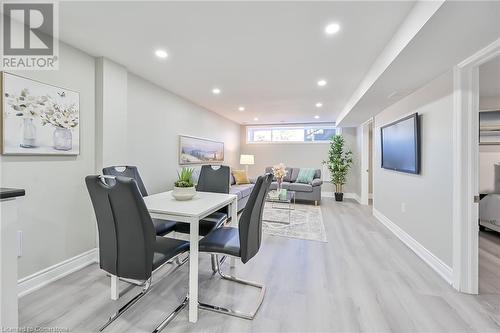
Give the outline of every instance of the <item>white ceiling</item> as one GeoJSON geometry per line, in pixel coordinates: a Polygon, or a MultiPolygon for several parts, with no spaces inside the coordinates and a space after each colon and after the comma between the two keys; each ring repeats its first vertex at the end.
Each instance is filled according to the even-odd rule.
{"type": "Polygon", "coordinates": [[[321,115],[320,121],[334,121],[372,64],[414,5],[414,1],[388,2],[370,2],[127,2],[60,2],[60,39],[94,56],[105,56],[127,67],[129,71],[139,75],[191,101],[240,123],[314,122],[314,115],[321,115]],[[327,36],[322,32],[328,22],[340,22],[341,30],[337,35],[327,36]],[[169,54],[168,60],[160,60],[153,55],[156,48],[165,48],[169,54]],[[315,83],[321,77],[328,81],[327,87],[319,88],[315,83]],[[219,87],[223,92],[216,97],[211,93],[212,87],[219,87]],[[315,109],[315,102],[323,102],[323,108],[315,109]],[[236,109],[241,105],[247,109],[242,112],[236,109]]]}
{"type": "Polygon", "coordinates": [[[500,97],[500,56],[498,56],[488,62],[484,64],[479,67],[479,81],[480,97],[500,97]]]}
{"type": "Polygon", "coordinates": [[[366,121],[383,110],[447,71],[476,52],[500,38],[500,1],[446,1],[430,19],[357,103],[341,121],[340,126],[356,126],[366,121]]]}

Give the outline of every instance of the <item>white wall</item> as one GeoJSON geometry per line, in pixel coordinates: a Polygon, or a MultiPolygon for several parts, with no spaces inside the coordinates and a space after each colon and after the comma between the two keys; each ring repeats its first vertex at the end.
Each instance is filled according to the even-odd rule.
{"type": "Polygon", "coordinates": [[[89,250],[95,247],[95,238],[96,232],[93,212],[84,182],[84,177],[94,173],[95,163],[95,123],[94,58],[62,43],[60,43],[60,63],[58,71],[34,71],[16,72],[16,74],[80,92],[80,156],[0,156],[1,174],[1,186],[24,188],[27,196],[19,204],[19,226],[23,233],[23,256],[19,258],[18,275],[21,278],[89,250]]]}
{"type": "Polygon", "coordinates": [[[452,149],[453,77],[450,71],[429,83],[414,93],[386,109],[375,117],[374,130],[374,141],[375,145],[374,154],[374,208],[383,214],[450,267],[452,266],[452,149]],[[414,175],[385,170],[380,167],[380,127],[414,112],[419,112],[421,119],[421,175],[414,175]],[[401,205],[406,205],[404,213],[401,205]]]}
{"type": "Polygon", "coordinates": [[[232,166],[237,166],[239,162],[240,142],[240,126],[233,122],[213,112],[209,111],[163,89],[129,72],[127,97],[128,119],[127,131],[128,141],[128,163],[138,166],[149,193],[154,193],[171,189],[176,178],[179,167],[178,162],[178,143],[180,134],[201,137],[225,142],[225,164],[232,166]]]}
{"type": "Polygon", "coordinates": [[[347,179],[347,183],[344,187],[344,193],[353,193],[360,197],[361,195],[361,180],[360,176],[361,172],[361,166],[362,136],[358,132],[358,128],[342,128],[342,134],[344,137],[346,142],[346,146],[353,152],[353,164],[347,179]]]}
{"type": "Polygon", "coordinates": [[[500,96],[495,97],[491,96],[480,96],[479,104],[480,110],[500,110],[500,96]]]}
{"type": "MultiPolygon", "coordinates": [[[[256,176],[263,173],[266,167],[275,165],[281,162],[290,167],[316,168],[323,169],[322,162],[328,158],[329,143],[294,143],[246,144],[246,127],[241,125],[241,154],[255,154],[255,164],[249,167],[249,172],[250,176],[256,176]]],[[[345,128],[341,129],[346,141],[346,146],[353,151],[355,163],[349,175],[347,184],[344,188],[344,193],[360,193],[359,174],[359,155],[357,145],[356,128],[345,128]]],[[[322,191],[329,192],[334,192],[334,186],[328,182],[323,185],[322,191]]],[[[239,167],[244,170],[244,165],[239,167]]]]}
{"type": "Polygon", "coordinates": [[[368,146],[369,144],[368,165],[368,192],[369,194],[373,194],[373,143],[374,145],[373,137],[374,133],[373,132],[373,123],[371,123],[369,129],[369,141],[368,146]]]}
{"type": "Polygon", "coordinates": [[[96,61],[96,139],[96,169],[101,171],[104,166],[111,165],[125,165],[127,161],[128,146],[127,125],[127,72],[126,68],[108,59],[100,57],[96,61]]]}
{"type": "Polygon", "coordinates": [[[495,179],[494,164],[500,164],[500,145],[480,145],[480,149],[479,174],[480,174],[479,191],[481,194],[494,192],[495,188],[495,179]]]}
{"type": "MultiPolygon", "coordinates": [[[[494,165],[500,163],[500,145],[480,145],[480,149],[479,156],[480,154],[479,171],[480,175],[479,190],[480,193],[488,193],[493,192],[495,182],[494,165]]],[[[500,110],[500,97],[485,97],[481,96],[479,101],[480,105],[480,110],[500,110]]]]}
{"type": "Polygon", "coordinates": [[[29,71],[18,74],[23,76],[80,92],[80,134],[81,150],[79,156],[0,156],[1,187],[26,188],[26,197],[20,200],[19,211],[20,228],[23,232],[23,255],[19,260],[19,278],[25,277],[96,247],[96,231],[95,216],[84,182],[85,176],[100,172],[101,165],[128,163],[138,165],[150,194],[171,188],[177,175],[178,166],[178,134],[184,134],[225,141],[226,164],[237,165],[239,156],[240,126],[233,122],[169,92],[137,76],[128,73],[125,68],[107,59],[97,59],[60,43],[60,69],[56,71],[29,71]]]}

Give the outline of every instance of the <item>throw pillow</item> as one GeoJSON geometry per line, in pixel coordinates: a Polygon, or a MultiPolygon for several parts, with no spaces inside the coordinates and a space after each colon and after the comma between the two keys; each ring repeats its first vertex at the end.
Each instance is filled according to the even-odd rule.
{"type": "Polygon", "coordinates": [[[248,176],[245,170],[233,170],[233,175],[235,179],[236,185],[249,184],[250,184],[250,182],[248,178],[248,176]]]}
{"type": "Polygon", "coordinates": [[[298,183],[311,184],[314,178],[314,177],[316,170],[312,168],[300,168],[300,169],[296,182],[298,183]]]}

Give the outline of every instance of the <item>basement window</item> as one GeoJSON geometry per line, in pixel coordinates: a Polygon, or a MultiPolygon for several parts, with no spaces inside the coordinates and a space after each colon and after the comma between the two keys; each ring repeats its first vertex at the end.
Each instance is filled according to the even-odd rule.
{"type": "Polygon", "coordinates": [[[247,126],[246,131],[247,143],[327,143],[336,133],[336,129],[334,125],[285,125],[281,126],[247,126]]]}

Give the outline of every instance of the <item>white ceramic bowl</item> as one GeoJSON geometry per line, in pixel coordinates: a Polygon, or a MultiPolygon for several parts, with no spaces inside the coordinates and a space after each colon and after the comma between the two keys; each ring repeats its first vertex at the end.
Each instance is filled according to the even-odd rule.
{"type": "Polygon", "coordinates": [[[194,186],[192,187],[175,187],[175,185],[172,194],[172,196],[177,200],[182,201],[191,200],[196,194],[196,190],[194,186]]]}

